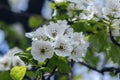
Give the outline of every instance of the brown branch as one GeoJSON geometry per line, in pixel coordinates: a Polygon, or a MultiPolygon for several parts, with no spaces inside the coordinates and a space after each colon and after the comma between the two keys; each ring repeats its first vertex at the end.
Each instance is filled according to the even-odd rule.
{"type": "Polygon", "coordinates": [[[120,68],[110,67],[105,67],[100,70],[88,64],[83,62],[78,62],[82,65],[85,66],[90,69],[95,71],[103,75],[104,75],[105,72],[114,72],[112,73],[116,74],[120,72],[120,68]]]}

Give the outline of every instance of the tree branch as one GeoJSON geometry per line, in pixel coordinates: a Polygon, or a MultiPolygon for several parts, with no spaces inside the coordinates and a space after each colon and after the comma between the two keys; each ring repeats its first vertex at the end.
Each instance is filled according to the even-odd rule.
{"type": "Polygon", "coordinates": [[[110,27],[109,30],[109,35],[112,42],[116,45],[120,47],[120,43],[115,40],[114,36],[112,36],[112,33],[110,27]]]}
{"type": "Polygon", "coordinates": [[[102,74],[104,74],[100,71],[102,70],[99,70],[96,68],[87,64],[88,63],[80,62],[79,61],[80,64],[85,66],[90,69],[98,72],[102,74]]]}
{"type": "Polygon", "coordinates": [[[105,72],[114,72],[112,73],[116,74],[120,72],[120,68],[110,67],[105,67],[100,70],[88,64],[83,62],[78,62],[82,65],[85,66],[90,69],[95,71],[103,75],[104,75],[105,72]]]}

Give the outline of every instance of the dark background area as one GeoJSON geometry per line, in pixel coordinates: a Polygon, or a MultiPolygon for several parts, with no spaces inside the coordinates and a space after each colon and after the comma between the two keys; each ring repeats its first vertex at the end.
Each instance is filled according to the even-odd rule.
{"type": "Polygon", "coordinates": [[[8,24],[12,24],[13,23],[18,22],[22,23],[26,32],[30,31],[30,28],[28,24],[28,20],[30,16],[35,15],[41,15],[41,10],[43,5],[45,1],[46,0],[29,0],[28,7],[29,8],[25,11],[20,13],[16,13],[11,11],[10,6],[8,2],[8,0],[0,0],[0,21],[2,21],[8,24]]]}

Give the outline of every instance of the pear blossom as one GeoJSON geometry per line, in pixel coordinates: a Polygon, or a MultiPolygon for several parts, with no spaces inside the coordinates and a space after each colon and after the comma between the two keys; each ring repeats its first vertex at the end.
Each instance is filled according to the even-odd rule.
{"type": "Polygon", "coordinates": [[[45,31],[44,32],[44,27],[39,27],[37,30],[29,33],[26,33],[25,36],[29,38],[32,38],[32,40],[46,40],[47,38],[46,34],[44,33],[45,31]]]}
{"type": "Polygon", "coordinates": [[[39,61],[42,62],[48,58],[48,59],[52,57],[54,52],[53,51],[53,47],[50,45],[52,44],[46,41],[33,41],[32,44],[32,48],[31,53],[34,59],[39,61]]]}
{"type": "Polygon", "coordinates": [[[120,1],[118,0],[105,0],[105,7],[103,9],[103,14],[105,15],[109,15],[115,17],[120,17],[120,1]]]}
{"type": "Polygon", "coordinates": [[[71,39],[72,39],[72,40],[71,44],[73,48],[70,56],[69,55],[69,59],[72,59],[77,62],[83,59],[80,58],[84,57],[84,56],[87,51],[88,46],[89,48],[89,43],[87,41],[85,37],[82,33],[83,32],[79,33],[75,32],[77,33],[74,33],[71,39]]]}
{"type": "Polygon", "coordinates": [[[8,56],[3,56],[1,57],[0,58],[0,71],[7,71],[11,69],[11,58],[8,56]]]}
{"type": "Polygon", "coordinates": [[[15,56],[12,58],[12,62],[13,66],[26,66],[24,62],[17,56],[15,56]]]}
{"type": "Polygon", "coordinates": [[[42,25],[44,26],[37,29],[37,30],[31,33],[26,34],[27,37],[30,38],[35,39],[32,42],[32,46],[31,53],[34,59],[41,62],[45,61],[47,59],[51,59],[54,54],[54,53],[58,56],[66,57],[74,60],[75,61],[79,61],[85,54],[89,45],[89,44],[86,39],[82,32],[74,32],[73,28],[70,28],[70,25],[68,25],[66,20],[59,20],[55,23],[56,22],[51,22],[47,25],[42,25]],[[41,38],[41,34],[42,36],[42,38],[45,37],[47,37],[47,39],[43,39],[38,39],[41,38]],[[38,35],[40,36],[35,36],[38,35]],[[40,31],[42,32],[39,32],[40,31]]]}
{"type": "Polygon", "coordinates": [[[48,26],[45,26],[45,32],[47,36],[51,39],[54,39],[58,36],[64,35],[63,34],[65,30],[65,29],[69,27],[69,25],[67,25],[67,21],[63,20],[62,22],[62,20],[58,20],[57,23],[51,22],[50,23],[48,26]]]}
{"type": "Polygon", "coordinates": [[[81,61],[82,59],[83,56],[84,58],[85,53],[83,49],[84,48],[80,48],[82,47],[78,45],[74,45],[73,48],[73,49],[70,56],[69,55],[69,59],[71,59],[77,62],[81,61]]]}
{"type": "Polygon", "coordinates": [[[7,53],[6,55],[12,57],[17,53],[19,53],[23,51],[17,47],[13,47],[15,48],[10,49],[7,53]]]}
{"type": "Polygon", "coordinates": [[[54,47],[56,55],[65,57],[70,55],[72,50],[72,46],[69,44],[69,40],[67,40],[67,38],[62,37],[58,37],[55,42],[54,45],[54,47]]]}
{"type": "Polygon", "coordinates": [[[111,30],[112,34],[112,36],[120,36],[120,30],[119,32],[120,28],[120,20],[119,22],[120,19],[114,19],[112,22],[112,26],[111,24],[112,28],[112,32],[111,30]]]}

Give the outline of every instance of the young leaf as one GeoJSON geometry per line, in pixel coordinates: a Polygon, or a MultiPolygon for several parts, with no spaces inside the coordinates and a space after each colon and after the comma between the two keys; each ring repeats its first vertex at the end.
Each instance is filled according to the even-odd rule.
{"type": "Polygon", "coordinates": [[[13,80],[22,80],[26,72],[26,66],[20,66],[22,67],[15,66],[17,67],[13,67],[10,72],[10,75],[13,80]]]}

